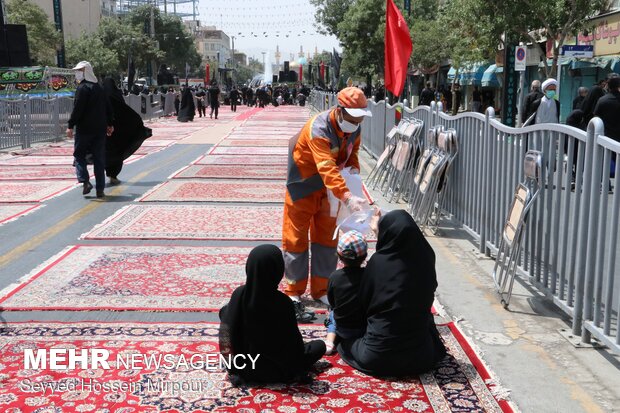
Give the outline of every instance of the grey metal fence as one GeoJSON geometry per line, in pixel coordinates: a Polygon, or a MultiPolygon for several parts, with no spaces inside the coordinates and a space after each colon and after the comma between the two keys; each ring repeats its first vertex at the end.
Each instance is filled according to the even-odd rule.
{"type": "MultiPolygon", "coordinates": [[[[73,108],[73,97],[57,97],[49,98],[31,97],[27,95],[22,95],[17,97],[0,99],[0,149],[20,147],[24,149],[31,147],[32,143],[55,141],[62,139],[65,135],[68,120],[73,108]]],[[[163,111],[161,103],[161,95],[130,95],[125,98],[127,103],[146,120],[157,118],[163,115],[163,111]]]]}
{"type": "MultiPolygon", "coordinates": [[[[615,352],[620,353],[620,271],[618,234],[620,229],[620,198],[617,178],[620,168],[616,161],[620,151],[620,143],[605,137],[602,121],[596,117],[590,122],[587,132],[561,124],[546,124],[517,128],[509,127],[496,120],[492,108],[484,114],[467,112],[453,116],[443,113],[440,103],[431,107],[419,106],[412,110],[404,108],[403,117],[423,120],[426,129],[438,125],[455,129],[458,135],[460,149],[452,167],[453,184],[448,187],[442,207],[473,236],[481,252],[488,255],[496,253],[514,189],[523,176],[523,160],[527,150],[534,149],[543,152],[543,176],[542,189],[529,217],[523,248],[520,255],[518,272],[552,300],[573,319],[573,333],[582,336],[582,341],[589,342],[591,334],[615,352]]],[[[364,121],[362,128],[364,148],[376,157],[383,151],[386,133],[393,124],[393,108],[383,102],[370,102],[373,117],[364,121]]]]}
{"type": "Polygon", "coordinates": [[[16,147],[29,148],[33,143],[58,140],[62,139],[73,105],[73,99],[69,97],[41,98],[37,97],[32,98],[27,95],[23,95],[17,98],[0,99],[0,149],[16,147]]]}

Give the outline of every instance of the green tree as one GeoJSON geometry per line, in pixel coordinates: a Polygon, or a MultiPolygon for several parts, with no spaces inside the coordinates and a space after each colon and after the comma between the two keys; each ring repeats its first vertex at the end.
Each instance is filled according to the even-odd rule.
{"type": "Polygon", "coordinates": [[[384,0],[357,0],[349,8],[342,21],[338,24],[339,40],[345,51],[343,55],[343,69],[354,75],[366,77],[367,83],[371,83],[372,76],[377,74],[383,77],[384,69],[384,48],[385,14],[384,0]]]}
{"type": "Polygon", "coordinates": [[[262,62],[252,57],[249,57],[248,62],[248,67],[252,70],[257,74],[265,73],[264,72],[264,67],[262,62]]]}
{"type": "Polygon", "coordinates": [[[355,1],[353,0],[309,0],[316,8],[315,18],[317,23],[317,27],[320,33],[333,35],[340,39],[341,32],[338,27],[341,21],[343,21],[346,14],[355,1]]]}
{"type": "Polygon", "coordinates": [[[6,4],[7,21],[11,24],[25,24],[27,29],[28,41],[30,56],[33,64],[40,65],[54,65],[56,56],[57,49],[61,43],[62,37],[41,7],[27,0],[9,0],[6,4]]]}
{"type": "Polygon", "coordinates": [[[92,33],[88,34],[83,34],[78,38],[67,41],[66,46],[66,58],[68,67],[72,67],[79,62],[83,60],[89,61],[92,65],[96,74],[101,77],[108,75],[115,77],[119,74],[118,66],[119,62],[117,54],[114,50],[109,49],[103,42],[97,33],[92,33]]]}
{"type": "Polygon", "coordinates": [[[163,57],[163,52],[158,50],[156,42],[147,35],[141,30],[116,18],[103,18],[95,34],[101,41],[105,48],[111,51],[117,56],[116,69],[117,73],[126,73],[128,68],[128,61],[130,53],[137,70],[144,69],[153,60],[163,57]]]}
{"type": "MultiPolygon", "coordinates": [[[[163,53],[157,57],[158,63],[164,63],[174,71],[185,74],[185,64],[188,63],[193,70],[197,70],[203,61],[196,48],[192,34],[183,24],[182,20],[178,17],[171,15],[163,15],[158,8],[153,7],[153,15],[155,38],[159,44],[159,50],[163,53]]],[[[150,27],[151,6],[146,5],[135,8],[126,18],[134,28],[148,35],[150,27]]]]}
{"type": "Polygon", "coordinates": [[[568,37],[589,27],[588,18],[609,10],[611,1],[607,0],[517,0],[509,2],[489,2],[485,0],[455,0],[449,4],[454,13],[461,16],[458,21],[467,28],[466,37],[479,42],[493,42],[495,47],[504,44],[506,38],[512,43],[522,41],[539,45],[544,56],[546,55],[545,40],[554,39],[552,63],[550,67],[544,60],[546,76],[551,77],[557,75],[557,64],[561,49],[568,37]]]}

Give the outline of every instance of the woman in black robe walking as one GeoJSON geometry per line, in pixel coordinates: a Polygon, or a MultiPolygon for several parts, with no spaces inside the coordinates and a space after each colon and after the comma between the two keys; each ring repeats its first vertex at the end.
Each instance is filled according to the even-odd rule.
{"type": "Polygon", "coordinates": [[[431,310],[437,285],[435,269],[435,254],[411,216],[403,210],[396,210],[385,215],[379,223],[378,240],[375,253],[368,262],[360,288],[359,297],[367,317],[366,334],[362,337],[354,340],[344,341],[337,347],[344,361],[368,375],[399,377],[419,374],[430,370],[447,354],[435,325],[431,310]]]}
{"type": "Polygon", "coordinates": [[[180,106],[178,113],[177,120],[180,122],[186,122],[194,120],[195,112],[196,109],[193,95],[190,89],[187,87],[183,90],[182,94],[180,106]]]}
{"type": "Polygon", "coordinates": [[[255,248],[250,252],[246,264],[246,284],[238,288],[233,292],[230,302],[220,310],[220,352],[225,355],[230,354],[259,355],[255,369],[251,369],[249,365],[243,369],[230,368],[229,372],[232,383],[286,383],[299,380],[304,381],[308,379],[308,372],[314,363],[324,355],[326,350],[324,341],[318,339],[304,344],[298,326],[292,301],[283,293],[277,290],[284,273],[284,263],[281,250],[275,246],[265,244],[255,248]]]}
{"type": "Polygon", "coordinates": [[[110,184],[115,185],[119,185],[118,175],[121,171],[123,166],[123,161],[136,152],[139,147],[143,144],[144,140],[151,136],[152,132],[150,128],[146,128],[140,115],[127,105],[123,97],[114,80],[110,78],[106,78],[103,82],[103,87],[107,97],[113,109],[114,115],[114,133],[106,138],[106,153],[105,158],[106,168],[106,174],[110,180],[110,184]]]}

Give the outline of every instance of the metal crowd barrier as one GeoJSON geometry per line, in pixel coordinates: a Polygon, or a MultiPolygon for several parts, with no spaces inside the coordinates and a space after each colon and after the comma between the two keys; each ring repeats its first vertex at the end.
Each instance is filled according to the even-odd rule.
{"type": "Polygon", "coordinates": [[[64,136],[68,120],[73,107],[73,98],[67,97],[42,98],[23,95],[16,98],[0,98],[0,149],[5,149],[17,147],[28,148],[34,143],[61,140],[64,136]]]}
{"type": "MultiPolygon", "coordinates": [[[[402,115],[406,119],[416,118],[424,121],[425,129],[437,125],[457,130],[459,140],[459,153],[452,165],[452,183],[446,190],[443,206],[444,212],[460,223],[473,236],[482,254],[496,255],[500,244],[506,215],[510,209],[514,190],[523,174],[524,159],[528,150],[540,151],[543,157],[541,189],[526,224],[522,249],[517,259],[517,275],[527,279],[572,318],[573,332],[586,343],[594,336],[616,353],[620,353],[620,271],[618,238],[620,230],[620,199],[617,176],[619,171],[616,160],[620,152],[620,143],[605,137],[603,123],[595,117],[588,126],[587,132],[562,124],[543,124],[518,128],[508,127],[496,119],[492,107],[483,114],[467,112],[452,116],[442,112],[439,104],[429,107],[419,106],[413,110],[405,108],[402,115]]],[[[362,125],[362,146],[377,159],[385,148],[386,133],[394,124],[394,119],[386,102],[370,102],[373,118],[366,119],[362,125]]],[[[320,102],[323,94],[316,92],[315,101],[320,102]]]]}

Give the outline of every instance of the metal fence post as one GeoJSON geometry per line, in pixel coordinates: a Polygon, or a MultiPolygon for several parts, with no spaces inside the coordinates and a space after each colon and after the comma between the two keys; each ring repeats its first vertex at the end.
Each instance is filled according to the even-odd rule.
{"type": "MultiPolygon", "coordinates": [[[[587,273],[590,264],[588,257],[594,247],[595,237],[591,237],[590,231],[595,231],[598,208],[591,204],[595,194],[594,190],[599,190],[600,180],[593,183],[593,177],[594,167],[593,163],[594,151],[597,136],[603,133],[603,125],[600,119],[595,118],[588,123],[583,181],[583,206],[580,211],[578,223],[578,238],[577,251],[586,251],[586,254],[578,254],[575,269],[576,273],[574,314],[573,318],[572,329],[574,335],[582,335],[584,311],[584,296],[587,273]]],[[[584,332],[583,341],[589,340],[589,334],[584,332]]],[[[592,283],[591,279],[588,283],[592,283]]],[[[591,306],[590,302],[587,306],[591,306]]]]}
{"type": "Polygon", "coordinates": [[[52,117],[51,128],[53,132],[54,140],[60,140],[61,129],[60,122],[59,117],[60,119],[59,112],[59,98],[55,97],[52,101],[52,117]]]}

